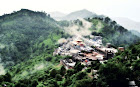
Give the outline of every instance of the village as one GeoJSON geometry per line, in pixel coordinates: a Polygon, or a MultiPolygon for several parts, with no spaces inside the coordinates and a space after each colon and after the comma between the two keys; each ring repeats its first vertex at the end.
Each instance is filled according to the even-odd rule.
{"type": "Polygon", "coordinates": [[[60,60],[60,63],[65,66],[66,69],[71,69],[75,66],[76,62],[76,60],[80,61],[81,63],[82,64],[87,66],[91,64],[92,60],[93,61],[99,60],[101,64],[102,63],[103,63],[114,56],[118,51],[118,50],[123,51],[124,51],[124,48],[123,47],[119,47],[118,49],[113,48],[111,45],[111,43],[107,43],[106,46],[103,46],[102,41],[102,37],[100,36],[94,36],[93,39],[89,39],[81,37],[74,36],[74,37],[66,39],[62,39],[61,42],[60,44],[59,42],[59,48],[54,50],[56,51],[52,54],[56,55],[67,56],[72,56],[72,58],[70,59],[67,58],[67,59],[60,60]]]}

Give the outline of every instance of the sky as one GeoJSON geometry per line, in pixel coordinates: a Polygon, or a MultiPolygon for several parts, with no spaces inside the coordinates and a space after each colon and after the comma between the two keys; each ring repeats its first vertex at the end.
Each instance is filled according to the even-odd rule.
{"type": "Polygon", "coordinates": [[[36,11],[40,11],[51,12],[57,11],[68,14],[68,13],[79,10],[86,9],[90,11],[94,12],[98,14],[102,14],[111,17],[125,17],[135,21],[140,22],[140,0],[0,0],[0,15],[3,15],[5,13],[10,13],[14,11],[17,11],[23,8],[32,10],[36,11]]]}

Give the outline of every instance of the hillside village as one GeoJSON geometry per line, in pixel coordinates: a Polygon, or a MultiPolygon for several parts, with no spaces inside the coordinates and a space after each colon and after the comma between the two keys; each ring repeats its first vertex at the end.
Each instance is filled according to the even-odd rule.
{"type": "MultiPolygon", "coordinates": [[[[72,58],[70,59],[66,59],[60,60],[60,63],[65,66],[66,69],[70,69],[74,67],[76,63],[76,60],[80,61],[81,63],[82,64],[87,66],[91,64],[92,60],[93,61],[99,60],[101,64],[102,63],[103,63],[114,56],[118,51],[118,50],[112,47],[110,43],[107,43],[106,46],[103,46],[102,41],[102,37],[100,36],[94,36],[94,38],[89,40],[84,38],[85,39],[81,38],[75,36],[72,38],[64,39],[60,40],[63,42],[59,44],[59,48],[55,50],[56,51],[52,54],[56,55],[67,56],[72,56],[72,58]]],[[[123,47],[119,47],[120,50],[123,51],[124,51],[124,48],[123,47]]]]}
{"type": "Polygon", "coordinates": [[[105,19],[99,18],[83,19],[79,19],[72,21],[61,21],[59,22],[52,19],[50,15],[49,15],[44,12],[36,12],[24,9],[23,10],[4,15],[0,17],[1,24],[0,28],[2,33],[0,34],[1,38],[0,45],[2,45],[0,48],[0,87],[130,87],[136,87],[140,86],[140,58],[139,60],[140,52],[140,42],[136,44],[140,39],[136,36],[135,36],[121,26],[119,26],[113,21],[107,17],[105,19]],[[122,45],[124,47],[118,47],[122,45]]]}

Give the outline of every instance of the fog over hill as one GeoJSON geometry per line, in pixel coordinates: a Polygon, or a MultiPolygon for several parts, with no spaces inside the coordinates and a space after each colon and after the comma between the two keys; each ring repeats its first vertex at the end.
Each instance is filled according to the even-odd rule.
{"type": "Polygon", "coordinates": [[[135,30],[130,30],[133,34],[139,36],[140,38],[140,32],[139,32],[135,30]]]}
{"type": "MultiPolygon", "coordinates": [[[[111,43],[112,47],[116,48],[122,46],[127,48],[127,47],[140,41],[140,38],[136,36],[123,27],[119,25],[114,21],[108,17],[97,15],[96,14],[84,9],[79,11],[73,12],[63,17],[64,14],[57,12],[53,15],[44,12],[34,11],[26,9],[22,9],[9,14],[5,14],[2,16],[0,16],[0,87],[107,87],[105,86],[101,86],[99,82],[103,82],[107,85],[113,85],[109,83],[116,81],[115,77],[121,76],[121,80],[127,82],[126,78],[131,78],[130,74],[134,75],[127,70],[132,66],[131,61],[135,64],[140,64],[134,62],[140,54],[140,49],[139,45],[132,48],[131,47],[132,51],[127,50],[123,54],[117,53],[118,57],[112,59],[111,56],[108,61],[104,60],[106,63],[103,64],[98,61],[94,63],[94,62],[90,64],[86,70],[87,65],[83,65],[81,59],[83,59],[85,55],[79,57],[80,53],[84,54],[91,53],[87,49],[95,51],[92,53],[96,53],[96,49],[98,47],[104,47],[107,43],[111,43]],[[76,63],[71,70],[67,70],[66,66],[61,65],[61,60],[69,59],[71,58],[71,63],[76,63]],[[98,79],[94,78],[96,76],[91,72],[95,69],[99,71],[99,75],[98,79]],[[62,17],[64,21],[56,21],[51,17],[62,17]],[[57,55],[53,54],[57,51],[58,48],[62,51],[57,55]],[[78,55],[78,59],[80,58],[80,60],[74,60],[75,56],[78,55]],[[129,55],[126,60],[124,54],[129,55]],[[109,70],[108,74],[103,70],[109,70]],[[80,40],[82,46],[78,45],[80,40]],[[71,52],[76,54],[71,56],[71,54],[71,52]],[[119,70],[118,72],[114,73],[115,70],[119,70]],[[99,41],[95,40],[99,37],[99,41]],[[112,76],[108,76],[110,72],[112,76]],[[70,55],[67,55],[67,52],[70,53],[70,55]],[[122,65],[127,68],[122,68],[122,65]],[[73,21],[67,21],[71,19],[73,21]],[[73,45],[69,45],[70,42],[73,45]],[[112,78],[107,77],[113,77],[113,81],[112,78]],[[104,77],[106,79],[104,82],[104,77]],[[74,52],[77,50],[77,53],[74,52]],[[96,48],[94,46],[96,44],[96,48]],[[129,59],[132,58],[132,60],[129,59]]],[[[120,78],[117,78],[117,82],[119,84],[120,78]]],[[[117,87],[129,87],[127,86],[114,86],[117,87]]],[[[138,75],[134,79],[139,77],[139,72],[138,75]]],[[[132,72],[135,70],[129,70],[132,72]]],[[[124,84],[126,83],[120,82],[124,84]]]]}
{"type": "MultiPolygon", "coordinates": [[[[63,20],[75,20],[81,18],[86,18],[91,17],[102,16],[103,18],[103,15],[97,15],[96,13],[88,11],[87,9],[82,9],[84,10],[75,11],[68,14],[65,14],[61,12],[55,11],[56,12],[52,12],[48,13],[52,16],[51,17],[58,21],[63,20]]],[[[125,28],[129,30],[133,30],[138,31],[140,32],[140,22],[137,22],[132,20],[128,18],[122,17],[112,17],[113,21],[114,20],[119,24],[125,28]]]]}
{"type": "Polygon", "coordinates": [[[63,19],[68,20],[74,20],[78,18],[85,18],[92,17],[96,16],[96,14],[85,9],[82,10],[73,12],[64,17],[63,19]]]}
{"type": "Polygon", "coordinates": [[[51,16],[52,17],[56,19],[57,18],[66,16],[68,14],[61,13],[63,12],[56,11],[54,12],[49,12],[49,13],[51,16]]]}
{"type": "Polygon", "coordinates": [[[140,32],[140,22],[137,22],[132,20],[128,18],[122,17],[117,17],[113,18],[116,22],[124,27],[129,30],[135,30],[140,32]]]}
{"type": "Polygon", "coordinates": [[[89,10],[84,9],[83,10],[79,10],[79,11],[72,12],[67,15],[63,13],[59,12],[50,12],[51,17],[52,17],[56,20],[75,20],[79,18],[84,18],[93,17],[97,16],[96,13],[88,11],[89,10]]]}

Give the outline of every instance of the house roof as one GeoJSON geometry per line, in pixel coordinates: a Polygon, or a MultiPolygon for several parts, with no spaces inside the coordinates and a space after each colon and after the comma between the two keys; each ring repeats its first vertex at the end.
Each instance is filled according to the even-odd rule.
{"type": "Polygon", "coordinates": [[[85,57],[83,59],[89,58],[87,59],[97,60],[97,59],[102,57],[105,56],[101,54],[96,52],[91,52],[93,53],[84,53],[85,57]]]}
{"type": "Polygon", "coordinates": [[[74,50],[70,50],[70,53],[78,53],[79,51],[80,50],[76,50],[72,49],[74,50]]]}

